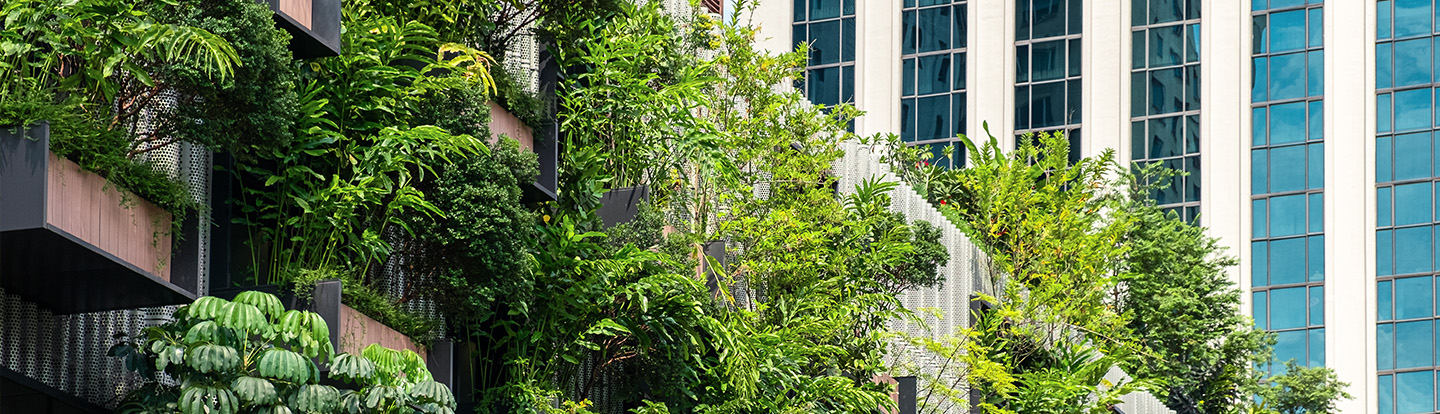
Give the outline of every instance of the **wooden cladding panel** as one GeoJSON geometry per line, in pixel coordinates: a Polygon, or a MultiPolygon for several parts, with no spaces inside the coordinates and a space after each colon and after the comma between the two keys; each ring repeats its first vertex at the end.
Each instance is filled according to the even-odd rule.
{"type": "Polygon", "coordinates": [[[424,359],[428,356],[425,349],[410,338],[392,329],[348,306],[341,305],[341,325],[338,352],[343,352],[359,355],[363,349],[371,344],[379,344],[388,348],[399,350],[408,349],[417,353],[424,359]]]}
{"type": "Polygon", "coordinates": [[[308,29],[313,29],[312,18],[313,0],[279,0],[279,5],[280,11],[287,15],[300,24],[308,29]]]}
{"type": "Polygon", "coordinates": [[[490,142],[493,143],[499,140],[502,134],[518,141],[523,149],[534,151],[534,137],[531,129],[517,117],[510,113],[491,100],[490,104],[491,121],[490,128],[492,135],[490,142]]]}
{"type": "Polygon", "coordinates": [[[49,154],[49,168],[47,172],[46,207],[47,223],[168,282],[170,278],[172,216],[162,209],[110,185],[102,176],[82,170],[76,163],[49,154]]]}

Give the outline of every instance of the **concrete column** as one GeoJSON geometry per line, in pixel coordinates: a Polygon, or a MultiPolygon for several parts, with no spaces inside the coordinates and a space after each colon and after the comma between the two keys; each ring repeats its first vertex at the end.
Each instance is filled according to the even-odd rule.
{"type": "Polygon", "coordinates": [[[903,79],[901,67],[901,0],[856,0],[856,22],[857,30],[855,75],[856,107],[867,114],[856,120],[855,133],[864,136],[879,133],[898,133],[900,129],[900,93],[903,79]]]}
{"type": "Polygon", "coordinates": [[[1128,160],[1129,136],[1129,70],[1131,57],[1129,13],[1131,2],[1116,0],[1097,0],[1085,5],[1083,10],[1082,67],[1082,148],[1071,150],[1080,150],[1083,156],[1096,156],[1108,149],[1116,149],[1117,160],[1128,160]]]}
{"type": "Polygon", "coordinates": [[[1339,402],[1339,413],[1378,412],[1375,346],[1376,293],[1374,253],[1376,212],[1374,183],[1375,135],[1374,46],[1376,26],[1374,2],[1326,1],[1324,13],[1325,62],[1326,70],[1324,107],[1326,148],[1325,228],[1326,232],[1326,365],[1333,368],[1341,379],[1352,384],[1347,391],[1356,398],[1339,402]]]}
{"type": "Polygon", "coordinates": [[[971,133],[980,145],[987,139],[981,127],[982,123],[988,123],[990,132],[999,138],[1003,150],[1013,148],[1014,114],[1015,53],[1014,42],[1016,4],[1011,1],[971,1],[968,5],[970,16],[968,68],[971,80],[967,97],[970,114],[971,133]]]}

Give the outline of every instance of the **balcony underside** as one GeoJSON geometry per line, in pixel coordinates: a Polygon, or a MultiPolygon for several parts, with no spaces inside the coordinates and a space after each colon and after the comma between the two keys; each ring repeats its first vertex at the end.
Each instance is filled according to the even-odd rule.
{"type": "Polygon", "coordinates": [[[43,228],[11,231],[0,233],[0,284],[7,292],[18,295],[58,314],[80,313],[187,303],[195,299],[194,295],[71,235],[59,229],[43,228]]]}

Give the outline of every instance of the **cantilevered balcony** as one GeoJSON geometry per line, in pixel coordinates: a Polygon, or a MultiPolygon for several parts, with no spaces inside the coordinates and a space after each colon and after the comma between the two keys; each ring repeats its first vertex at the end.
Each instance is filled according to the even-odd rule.
{"type": "Polygon", "coordinates": [[[178,285],[194,285],[194,273],[174,271],[175,263],[192,261],[172,255],[172,214],[111,184],[99,175],[81,169],[78,165],[49,152],[49,125],[42,123],[27,129],[0,126],[0,287],[59,314],[155,306],[190,302],[196,295],[178,285]]]}
{"type": "Polygon", "coordinates": [[[290,49],[296,58],[305,59],[340,55],[341,49],[341,0],[256,0],[268,4],[275,13],[276,24],[292,35],[290,49]]]}

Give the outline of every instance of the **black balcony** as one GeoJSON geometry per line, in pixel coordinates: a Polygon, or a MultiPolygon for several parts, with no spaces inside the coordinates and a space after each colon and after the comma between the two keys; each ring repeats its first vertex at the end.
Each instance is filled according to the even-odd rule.
{"type": "Polygon", "coordinates": [[[295,58],[304,59],[334,56],[341,54],[342,0],[263,0],[274,12],[277,25],[293,35],[290,48],[295,58]]]}

